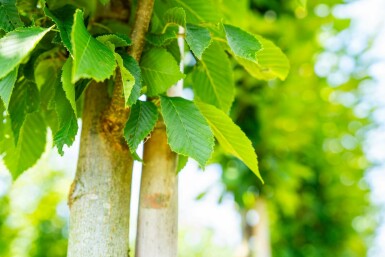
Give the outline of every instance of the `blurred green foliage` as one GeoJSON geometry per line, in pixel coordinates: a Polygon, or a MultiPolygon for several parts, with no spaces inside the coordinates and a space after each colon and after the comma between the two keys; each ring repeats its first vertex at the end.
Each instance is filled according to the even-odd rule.
{"type": "MultiPolygon", "coordinates": [[[[353,108],[361,101],[358,89],[359,83],[367,77],[353,69],[347,72],[338,67],[333,67],[334,74],[345,74],[346,80],[338,80],[330,76],[320,77],[314,72],[318,54],[328,50],[323,48],[323,39],[334,36],[348,28],[349,20],[338,20],[332,16],[331,9],[340,1],[329,1],[319,4],[314,1],[308,1],[306,9],[294,1],[268,1],[254,0],[249,3],[245,1],[229,1],[227,18],[252,31],[273,39],[287,54],[291,64],[291,70],[288,77],[284,82],[276,81],[265,82],[257,81],[247,76],[240,66],[236,74],[237,88],[237,98],[232,110],[232,117],[252,141],[259,158],[261,173],[266,185],[261,185],[255,176],[238,160],[224,155],[217,157],[224,170],[222,178],[226,191],[232,193],[241,213],[255,208],[256,197],[264,197],[268,200],[271,226],[273,256],[281,257],[320,256],[365,256],[369,236],[375,227],[369,206],[368,187],[364,180],[364,172],[369,166],[362,149],[363,138],[368,124],[368,118],[357,117],[353,108]],[[244,11],[244,19],[238,19],[230,10],[236,6],[244,11]]],[[[349,54],[343,48],[333,54],[337,59],[337,63],[349,54]]],[[[353,59],[357,67],[359,60],[353,59]]]]}

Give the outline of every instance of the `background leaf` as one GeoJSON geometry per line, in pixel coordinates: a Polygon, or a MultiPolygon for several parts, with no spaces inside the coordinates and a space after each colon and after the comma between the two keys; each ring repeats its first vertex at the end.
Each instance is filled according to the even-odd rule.
{"type": "Polygon", "coordinates": [[[166,127],[168,142],[173,151],[179,154],[191,157],[197,161],[201,167],[204,167],[210,157],[213,150],[214,142],[213,135],[205,119],[194,104],[193,102],[179,97],[168,97],[160,96],[162,113],[166,127]]]}
{"type": "Polygon", "coordinates": [[[233,155],[245,163],[257,176],[259,178],[263,181],[259,172],[258,165],[257,157],[254,149],[251,142],[247,137],[243,131],[222,111],[218,109],[211,105],[205,104],[198,101],[196,104],[203,115],[206,119],[210,126],[215,136],[219,143],[226,152],[233,155]]]}
{"type": "Polygon", "coordinates": [[[132,74],[135,79],[135,83],[132,89],[127,102],[129,106],[135,104],[140,95],[142,86],[142,79],[141,70],[138,63],[137,62],[134,58],[126,53],[121,53],[123,54],[120,54],[123,60],[123,64],[126,69],[132,74]]]}
{"type": "Polygon", "coordinates": [[[0,0],[0,29],[2,29],[6,32],[8,32],[15,29],[15,28],[20,27],[24,25],[20,19],[16,6],[16,1],[14,0],[0,0]]]}

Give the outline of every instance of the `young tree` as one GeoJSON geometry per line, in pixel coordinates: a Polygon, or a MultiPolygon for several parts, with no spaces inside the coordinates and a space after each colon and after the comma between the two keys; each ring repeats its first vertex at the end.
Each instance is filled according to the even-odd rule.
{"type": "Polygon", "coordinates": [[[235,94],[235,88],[230,58],[234,59],[256,78],[286,77],[289,63],[283,54],[272,42],[230,24],[219,10],[225,6],[236,5],[236,1],[179,0],[165,1],[142,0],[135,1],[115,0],[84,1],[58,0],[38,0],[30,1],[0,0],[0,92],[3,121],[0,125],[0,151],[4,156],[4,162],[15,179],[38,160],[45,149],[47,128],[52,132],[54,144],[62,155],[64,145],[71,146],[78,131],[78,118],[82,117],[81,141],[77,172],[70,191],[68,203],[71,211],[68,256],[129,256],[129,215],[131,178],[133,159],[140,160],[136,152],[139,143],[149,136],[144,147],[142,188],[137,243],[137,256],[177,256],[177,173],[191,156],[203,168],[208,162],[214,149],[214,137],[226,152],[238,158],[260,178],[256,155],[250,141],[228,116],[235,94]],[[191,82],[195,97],[193,102],[166,91],[183,78],[191,82]],[[189,64],[185,74],[181,72],[178,64],[181,60],[180,50],[189,52],[195,59],[189,64]],[[178,49],[177,38],[185,38],[186,49],[178,49]],[[142,95],[146,95],[147,101],[137,100],[142,95]]]}

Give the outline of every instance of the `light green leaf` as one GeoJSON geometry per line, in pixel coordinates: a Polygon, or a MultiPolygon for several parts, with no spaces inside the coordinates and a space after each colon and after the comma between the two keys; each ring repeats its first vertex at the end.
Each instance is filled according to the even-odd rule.
{"type": "Polygon", "coordinates": [[[206,28],[198,26],[191,24],[187,24],[186,31],[186,41],[190,48],[197,58],[201,60],[203,52],[208,48],[211,42],[211,38],[209,30],[206,28]]]}
{"type": "Polygon", "coordinates": [[[76,114],[70,102],[67,98],[66,94],[63,88],[64,84],[60,83],[59,77],[52,86],[56,86],[55,95],[55,108],[57,115],[59,123],[59,127],[57,131],[54,136],[54,142],[57,147],[60,154],[63,155],[63,145],[71,146],[75,139],[78,129],[76,114]]]}
{"type": "Polygon", "coordinates": [[[73,62],[71,57],[69,57],[63,66],[61,80],[66,97],[70,103],[73,110],[76,115],[77,111],[76,108],[75,91],[75,86],[76,85],[71,82],[72,74],[72,68],[73,62]]]}
{"type": "Polygon", "coordinates": [[[179,26],[186,27],[186,14],[183,8],[177,7],[175,7],[168,10],[164,13],[163,19],[166,25],[166,27],[170,25],[175,25],[179,26]]]}
{"type": "Polygon", "coordinates": [[[12,174],[13,179],[16,179],[23,172],[29,168],[33,166],[43,153],[45,149],[46,139],[46,126],[40,114],[36,112],[32,114],[28,114],[20,132],[20,136],[16,147],[10,139],[8,142],[5,151],[4,161],[6,166],[12,174]]]}
{"type": "Polygon", "coordinates": [[[108,34],[106,35],[98,36],[96,39],[102,43],[105,44],[108,42],[114,45],[114,47],[121,47],[130,46],[132,43],[131,39],[126,35],[124,34],[108,34]]]}
{"type": "Polygon", "coordinates": [[[213,0],[174,0],[173,3],[175,5],[181,7],[185,10],[186,14],[186,19],[188,23],[193,23],[197,24],[207,22],[211,22],[215,23],[221,20],[221,15],[218,9],[213,0]]]}
{"type": "Polygon", "coordinates": [[[163,34],[157,34],[151,33],[146,35],[146,41],[155,46],[157,46],[159,47],[167,45],[171,43],[172,41],[177,39],[178,28],[173,27],[169,27],[163,34]]]}
{"type": "Polygon", "coordinates": [[[14,136],[15,141],[17,144],[19,137],[19,133],[24,121],[27,114],[34,112],[38,109],[40,101],[39,91],[38,90],[36,84],[28,80],[24,80],[23,82],[16,84],[12,94],[8,109],[11,119],[12,129],[14,136]]]}
{"type": "Polygon", "coordinates": [[[188,161],[188,156],[180,155],[178,155],[177,173],[179,173],[186,165],[188,161]]]}
{"type": "Polygon", "coordinates": [[[6,75],[12,71],[21,63],[27,58],[29,54],[48,31],[50,31],[52,27],[47,29],[36,27],[30,27],[28,28],[19,28],[6,34],[3,38],[0,39],[0,79],[4,78],[6,75]]]}
{"type": "Polygon", "coordinates": [[[257,61],[255,62],[239,57],[235,57],[238,62],[249,72],[249,74],[258,79],[267,80],[278,78],[283,80],[287,77],[290,67],[289,61],[286,56],[281,50],[281,49],[274,45],[271,41],[267,40],[260,36],[256,35],[256,37],[262,46],[262,50],[258,51],[256,55],[257,61]]]}
{"type": "Polygon", "coordinates": [[[0,29],[2,29],[6,32],[8,32],[14,30],[15,28],[23,26],[23,24],[21,20],[20,19],[16,6],[16,1],[14,0],[0,0],[0,29]]]}
{"type": "Polygon", "coordinates": [[[214,140],[213,135],[205,119],[194,104],[193,102],[177,97],[168,97],[160,96],[162,113],[166,127],[168,142],[172,150],[177,153],[183,155],[188,156],[194,159],[199,163],[201,167],[204,167],[213,152],[214,140]]]}
{"type": "Polygon", "coordinates": [[[7,75],[7,76],[2,79],[0,79],[0,96],[3,101],[6,108],[7,110],[8,108],[9,102],[11,97],[12,91],[16,82],[17,78],[18,71],[18,67],[17,67],[12,71],[7,75]]]}
{"type": "Polygon", "coordinates": [[[54,10],[50,10],[46,7],[44,7],[44,11],[46,15],[47,16],[53,20],[59,29],[61,38],[64,45],[69,51],[72,55],[73,54],[71,41],[71,33],[74,20],[74,14],[76,10],[76,8],[72,5],[66,5],[62,7],[54,10]]]}
{"type": "Polygon", "coordinates": [[[225,24],[224,27],[226,35],[227,41],[231,49],[235,56],[243,58],[252,61],[256,61],[256,54],[261,48],[261,44],[256,38],[256,37],[249,33],[231,25],[225,24]]]}
{"type": "Polygon", "coordinates": [[[157,107],[151,102],[147,102],[137,101],[131,108],[129,118],[124,129],[124,136],[129,146],[131,153],[135,153],[137,148],[140,143],[154,128],[158,118],[158,114],[157,107]]]}
{"type": "Polygon", "coordinates": [[[133,75],[130,72],[124,65],[124,62],[122,58],[119,54],[116,53],[114,54],[120,70],[120,77],[122,81],[123,86],[123,90],[125,102],[126,107],[128,104],[128,100],[130,96],[132,90],[135,84],[135,79],[133,75]]]}
{"type": "Polygon", "coordinates": [[[211,105],[206,104],[201,102],[196,102],[196,104],[203,115],[206,119],[210,126],[215,136],[219,143],[226,152],[233,155],[245,163],[257,176],[263,183],[258,167],[258,163],[256,154],[251,142],[247,137],[243,131],[222,111],[218,109],[211,105]]]}
{"type": "Polygon", "coordinates": [[[105,5],[111,1],[109,0],[99,0],[99,2],[103,4],[104,5],[105,5]]]}
{"type": "Polygon", "coordinates": [[[222,48],[219,44],[215,42],[209,46],[204,53],[198,67],[193,71],[192,76],[194,92],[200,100],[214,105],[221,109],[225,112],[228,113],[234,100],[235,88],[232,70],[230,62],[227,56],[222,48]]]}
{"type": "Polygon", "coordinates": [[[91,78],[98,82],[102,81],[110,77],[113,73],[116,67],[116,64],[113,51],[90,35],[85,26],[83,20],[83,13],[80,9],[76,10],[74,22],[71,34],[71,39],[73,50],[73,55],[74,59],[73,64],[73,73],[72,82],[75,83],[82,78],[91,78]]]}
{"type": "Polygon", "coordinates": [[[179,71],[179,66],[171,54],[164,49],[160,48],[152,48],[151,50],[145,53],[142,57],[140,65],[141,66],[142,74],[145,85],[147,85],[147,96],[154,96],[163,93],[170,87],[180,80],[180,79],[184,78],[184,74],[179,71]]]}
{"type": "Polygon", "coordinates": [[[127,102],[130,106],[136,103],[137,100],[140,96],[142,85],[142,79],[141,70],[138,63],[136,61],[133,57],[125,53],[124,53],[120,55],[123,59],[123,64],[126,69],[133,75],[135,83],[132,89],[127,102]]]}

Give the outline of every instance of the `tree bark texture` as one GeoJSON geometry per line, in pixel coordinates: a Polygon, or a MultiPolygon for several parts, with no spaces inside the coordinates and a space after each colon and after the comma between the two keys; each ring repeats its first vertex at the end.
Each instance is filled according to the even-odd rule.
{"type": "Polygon", "coordinates": [[[129,223],[131,179],[133,161],[123,137],[119,136],[118,130],[105,115],[110,109],[110,98],[108,97],[106,84],[92,82],[86,92],[84,105],[80,149],[77,171],[69,197],[69,204],[71,213],[70,222],[68,257],[129,257],[129,223]]]}

